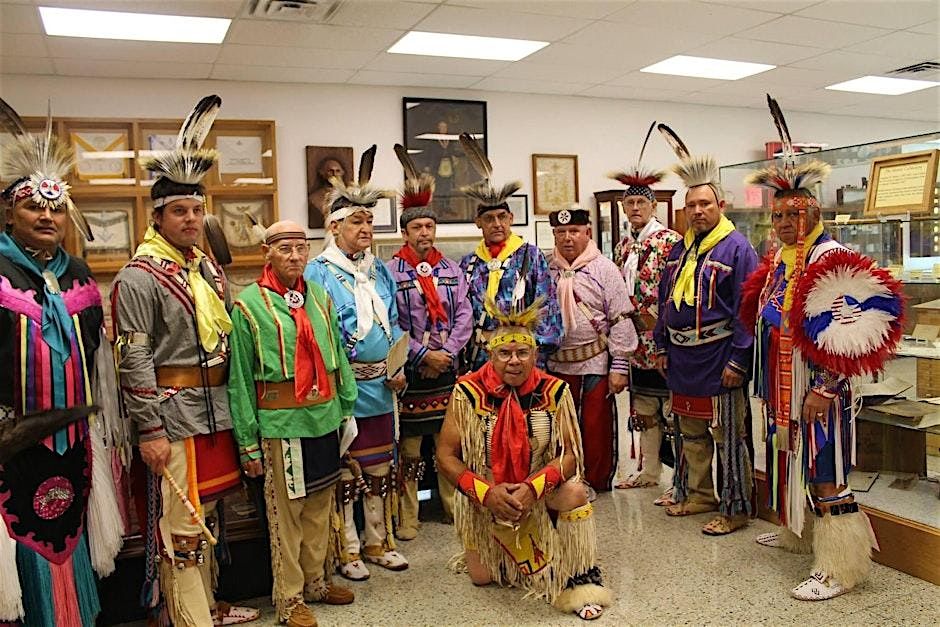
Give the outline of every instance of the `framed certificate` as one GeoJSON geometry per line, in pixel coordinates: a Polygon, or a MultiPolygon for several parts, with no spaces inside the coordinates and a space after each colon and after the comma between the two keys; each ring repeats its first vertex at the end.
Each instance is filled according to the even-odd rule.
{"type": "Polygon", "coordinates": [[[939,150],[930,150],[875,158],[871,164],[870,179],[865,202],[865,215],[932,212],[937,180],[939,150]]]}
{"type": "Polygon", "coordinates": [[[219,152],[218,170],[221,175],[236,174],[257,177],[263,177],[264,173],[263,161],[262,138],[258,136],[229,136],[221,135],[216,138],[216,148],[219,152]]]}
{"type": "Polygon", "coordinates": [[[387,232],[392,233],[397,232],[398,228],[397,219],[396,199],[380,198],[373,210],[373,230],[378,233],[383,233],[387,232]]]}
{"type": "Polygon", "coordinates": [[[219,200],[215,203],[214,211],[222,223],[225,237],[234,255],[240,248],[243,252],[256,253],[261,243],[261,239],[252,227],[252,219],[263,227],[269,225],[273,222],[270,207],[270,201],[266,198],[239,198],[219,200]]]}
{"type": "Polygon", "coordinates": [[[534,215],[546,215],[556,210],[568,209],[574,204],[578,202],[579,193],[578,184],[578,163],[576,155],[539,154],[532,154],[532,166],[534,197],[534,215]]]}

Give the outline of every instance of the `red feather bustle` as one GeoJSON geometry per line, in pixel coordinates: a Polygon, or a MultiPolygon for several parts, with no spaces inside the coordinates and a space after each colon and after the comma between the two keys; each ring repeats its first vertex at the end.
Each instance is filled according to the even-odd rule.
{"type": "Polygon", "coordinates": [[[402,210],[413,207],[425,207],[430,205],[433,193],[433,190],[425,188],[414,192],[406,192],[401,194],[401,201],[400,203],[402,210]]]}
{"type": "Polygon", "coordinates": [[[745,280],[742,284],[738,317],[744,328],[749,334],[754,335],[762,295],[773,272],[775,252],[771,252],[763,258],[758,266],[745,280]]]}
{"type": "Polygon", "coordinates": [[[806,358],[818,366],[846,377],[879,372],[894,355],[903,335],[905,308],[902,284],[885,269],[877,267],[872,259],[851,250],[835,250],[826,254],[804,270],[794,291],[793,312],[800,316],[800,323],[792,325],[794,343],[806,358]],[[817,282],[826,274],[838,268],[846,266],[857,270],[870,272],[873,277],[885,286],[890,293],[901,301],[902,305],[899,317],[890,323],[888,332],[879,346],[860,356],[833,355],[819,346],[807,335],[803,326],[807,296],[817,282]]]}

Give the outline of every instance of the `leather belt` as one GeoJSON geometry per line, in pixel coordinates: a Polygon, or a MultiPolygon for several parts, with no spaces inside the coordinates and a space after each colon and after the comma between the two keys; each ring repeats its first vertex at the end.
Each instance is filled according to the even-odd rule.
{"type": "Polygon", "coordinates": [[[322,396],[317,389],[312,390],[302,402],[297,402],[295,395],[295,381],[292,379],[281,382],[256,382],[257,408],[266,410],[295,409],[318,405],[332,400],[336,386],[335,373],[328,373],[328,381],[331,392],[329,396],[322,396]]]}
{"type": "Polygon", "coordinates": [[[685,347],[702,345],[714,342],[733,335],[733,319],[725,319],[704,327],[696,331],[696,328],[684,329],[675,329],[667,326],[671,342],[675,345],[685,347]]]}
{"type": "Polygon", "coordinates": [[[607,348],[607,339],[600,335],[594,342],[571,348],[559,350],[550,357],[551,361],[563,363],[578,362],[585,361],[605,352],[607,348]]]}
{"type": "Polygon", "coordinates": [[[350,364],[356,380],[368,380],[375,379],[387,374],[387,361],[383,360],[378,362],[351,362],[350,364]]]}
{"type": "Polygon", "coordinates": [[[227,365],[205,368],[197,366],[165,366],[156,368],[156,382],[159,387],[170,388],[187,388],[216,387],[227,384],[228,369],[227,365]]]}

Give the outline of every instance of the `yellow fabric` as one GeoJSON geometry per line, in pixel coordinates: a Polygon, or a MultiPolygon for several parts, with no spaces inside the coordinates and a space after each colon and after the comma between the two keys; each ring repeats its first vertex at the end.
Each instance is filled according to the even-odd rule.
{"type": "Polygon", "coordinates": [[[221,334],[228,334],[233,330],[232,322],[223,302],[218,296],[214,289],[202,275],[199,270],[200,263],[205,254],[196,247],[192,248],[194,255],[193,259],[187,263],[180,251],[164,239],[151,225],[145,234],[144,240],[135,251],[135,257],[146,256],[173,262],[188,271],[188,286],[194,302],[200,341],[206,351],[211,352],[218,346],[221,334]]]}
{"type": "MultiPolygon", "coordinates": [[[[785,266],[785,279],[789,281],[793,273],[795,266],[797,251],[799,245],[799,241],[791,245],[784,245],[781,251],[781,260],[785,266]]],[[[805,262],[805,255],[808,254],[812,243],[816,241],[823,232],[823,225],[822,220],[819,220],[812,230],[803,238],[804,250],[804,257],[803,261],[805,262]],[[805,243],[810,243],[809,247],[805,243]]],[[[788,282],[785,294],[783,310],[788,312],[792,307],[794,282],[788,282]]]]}
{"type": "MultiPolygon", "coordinates": [[[[505,245],[495,259],[504,262],[510,256],[524,244],[524,240],[518,235],[511,233],[505,245]]],[[[489,271],[486,293],[486,298],[495,302],[501,278],[503,274],[503,270],[501,266],[499,269],[489,271]]],[[[482,238],[476,249],[475,253],[484,263],[488,263],[494,259],[491,255],[485,241],[482,238]]]]}
{"type": "Polygon", "coordinates": [[[474,491],[477,498],[480,503],[483,503],[486,495],[490,488],[490,486],[485,483],[475,478],[474,477],[473,482],[474,491]]]}
{"type": "Polygon", "coordinates": [[[536,340],[531,334],[514,332],[515,333],[506,333],[494,336],[488,343],[488,348],[491,350],[504,344],[515,342],[528,345],[534,347],[536,346],[536,340]]]}
{"type": "Polygon", "coordinates": [[[534,478],[533,478],[531,483],[535,490],[537,499],[541,497],[545,489],[545,477],[544,473],[538,475],[534,478]]]}
{"type": "Polygon", "coordinates": [[[695,233],[691,227],[686,232],[684,236],[684,243],[687,253],[685,261],[674,284],[671,296],[677,311],[683,301],[690,306],[695,306],[695,270],[697,265],[698,257],[708,252],[726,237],[735,230],[734,224],[726,216],[722,215],[718,223],[706,237],[701,241],[695,254],[690,252],[695,240],[695,233]]]}

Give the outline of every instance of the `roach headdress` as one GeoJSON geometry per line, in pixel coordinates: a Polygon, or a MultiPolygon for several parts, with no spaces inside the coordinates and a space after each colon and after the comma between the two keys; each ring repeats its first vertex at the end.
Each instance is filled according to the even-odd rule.
{"type": "Polygon", "coordinates": [[[437,216],[431,206],[435,184],[435,178],[426,172],[419,172],[406,148],[400,144],[394,144],[394,151],[404,170],[405,180],[400,195],[401,214],[399,220],[402,231],[404,231],[409,221],[421,218],[430,218],[437,222],[437,216]]]}
{"type": "Polygon", "coordinates": [[[617,180],[627,186],[623,197],[638,195],[643,196],[655,204],[655,195],[650,186],[659,182],[664,178],[666,173],[663,171],[644,168],[642,162],[644,153],[652,133],[657,123],[653,121],[648,130],[635,165],[625,170],[613,171],[607,174],[608,178],[617,180]]]}
{"type": "Polygon", "coordinates": [[[21,200],[28,199],[45,209],[57,210],[64,206],[74,224],[88,241],[93,241],[93,235],[87,221],[71,200],[69,184],[64,180],[75,163],[74,153],[69,146],[52,133],[51,103],[48,109],[45,132],[37,135],[31,134],[16,111],[0,98],[0,128],[13,135],[13,143],[6,148],[4,159],[4,169],[15,177],[13,183],[3,190],[2,197],[12,207],[21,200]]]}
{"type": "Polygon", "coordinates": [[[723,199],[723,190],[720,183],[719,169],[715,158],[710,155],[692,155],[686,145],[672,129],[665,124],[660,123],[656,126],[680,160],[670,169],[681,178],[687,189],[703,186],[710,186],[719,200],[723,199]]]}

